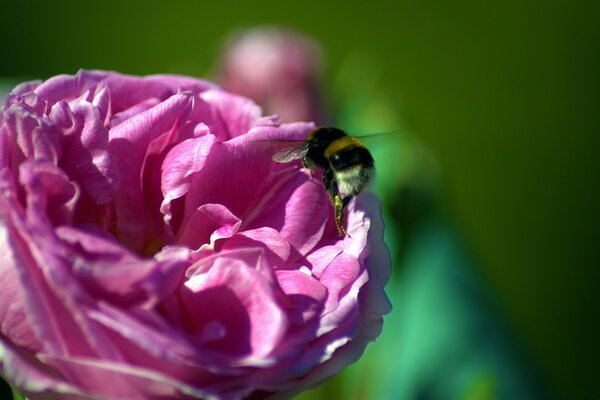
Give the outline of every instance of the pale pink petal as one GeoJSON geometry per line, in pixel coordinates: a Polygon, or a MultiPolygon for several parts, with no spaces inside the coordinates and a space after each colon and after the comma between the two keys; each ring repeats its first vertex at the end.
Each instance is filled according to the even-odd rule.
{"type": "Polygon", "coordinates": [[[334,245],[327,245],[319,247],[317,249],[306,256],[306,260],[311,268],[311,273],[318,278],[320,278],[326,269],[341,252],[343,252],[343,248],[340,245],[336,244],[334,245]]]}
{"type": "Polygon", "coordinates": [[[94,89],[99,82],[108,77],[111,73],[100,71],[87,71],[81,70],[75,75],[59,75],[49,79],[37,86],[34,92],[42,98],[48,101],[50,106],[59,101],[64,100],[70,100],[78,97],[90,89],[94,89]]]}
{"type": "Polygon", "coordinates": [[[262,116],[262,109],[249,99],[216,89],[201,92],[200,97],[204,102],[199,104],[199,111],[203,114],[201,118],[209,127],[212,133],[217,137],[219,141],[225,141],[231,138],[236,137],[248,132],[258,118],[262,116]]]}
{"type": "Polygon", "coordinates": [[[27,81],[17,85],[16,87],[11,90],[10,94],[13,95],[19,96],[19,95],[28,93],[34,91],[36,87],[37,87],[43,82],[40,80],[33,80],[31,81],[27,81]]]}
{"type": "MultiPolygon", "coordinates": [[[[392,269],[390,253],[383,239],[384,231],[384,224],[380,202],[372,192],[367,192],[360,196],[360,200],[356,206],[357,210],[364,211],[370,220],[369,233],[369,252],[365,262],[372,278],[377,279],[382,287],[386,285],[390,278],[392,269]]],[[[386,294],[383,290],[381,293],[386,294]]]]}
{"type": "Polygon", "coordinates": [[[256,125],[250,129],[246,135],[240,135],[229,140],[229,144],[244,145],[248,145],[252,146],[252,143],[286,141],[304,141],[315,127],[314,123],[300,122],[283,124],[279,125],[273,124],[259,124],[262,119],[257,121],[256,125]]]}
{"type": "Polygon", "coordinates": [[[346,289],[355,282],[361,272],[358,260],[344,253],[336,257],[323,273],[319,280],[328,289],[328,295],[324,310],[324,314],[334,311],[338,306],[340,299],[344,294],[343,290],[346,289]]]}

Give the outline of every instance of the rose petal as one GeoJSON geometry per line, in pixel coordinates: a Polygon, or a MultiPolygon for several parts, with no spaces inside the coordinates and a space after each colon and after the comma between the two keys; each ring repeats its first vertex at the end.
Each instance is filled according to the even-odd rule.
{"type": "Polygon", "coordinates": [[[103,82],[109,89],[111,93],[111,101],[112,109],[115,114],[133,107],[150,99],[156,99],[163,101],[175,94],[187,91],[196,94],[216,87],[216,85],[210,82],[198,79],[182,76],[162,74],[143,77],[137,77],[118,74],[112,74],[104,79],[103,82]]]}
{"type": "MultiPolygon", "coordinates": [[[[361,211],[370,218],[370,225],[362,229],[369,229],[369,253],[365,262],[372,278],[377,278],[383,288],[388,282],[392,271],[390,253],[383,238],[384,230],[384,224],[380,202],[374,194],[370,192],[366,192],[360,196],[360,202],[357,202],[356,209],[361,211]]],[[[386,294],[383,290],[381,293],[386,294]]]]}
{"type": "Polygon", "coordinates": [[[28,210],[34,212],[35,215],[43,215],[51,220],[54,225],[68,224],[72,222],[74,211],[79,195],[79,189],[68,178],[64,172],[52,164],[45,162],[28,161],[20,165],[19,173],[19,180],[25,189],[27,194],[27,202],[28,210]]]}
{"type": "Polygon", "coordinates": [[[61,154],[61,150],[59,142],[59,135],[50,122],[32,112],[29,108],[20,104],[13,104],[6,109],[2,109],[2,116],[0,129],[0,133],[3,137],[3,143],[4,151],[0,157],[1,167],[9,167],[13,172],[18,170],[18,165],[28,158],[48,161],[52,163],[56,164],[61,154]]]}
{"type": "Polygon", "coordinates": [[[101,71],[89,71],[81,70],[75,75],[59,75],[51,78],[42,83],[33,91],[42,98],[48,101],[50,107],[60,100],[68,100],[76,98],[87,91],[94,88],[102,80],[110,76],[110,73],[101,71]]]}
{"type": "Polygon", "coordinates": [[[192,330],[205,339],[207,348],[238,359],[239,365],[261,365],[268,362],[268,356],[276,347],[284,335],[287,327],[287,319],[277,300],[278,293],[264,260],[261,251],[248,249],[220,253],[209,268],[199,269],[189,278],[182,293],[184,302],[189,314],[192,330]]]}
{"type": "Polygon", "coordinates": [[[103,204],[110,200],[117,172],[111,157],[107,150],[108,142],[108,131],[103,125],[102,117],[96,108],[87,102],[83,101],[76,104],[72,112],[67,104],[62,101],[54,105],[50,113],[50,117],[63,134],[61,142],[62,148],[62,155],[60,165],[71,178],[79,183],[83,190],[93,198],[97,204],[103,204]]]}
{"type": "Polygon", "coordinates": [[[142,259],[138,256],[131,253],[118,244],[80,230],[68,227],[60,227],[55,231],[59,238],[70,245],[72,267],[73,273],[84,286],[98,298],[105,298],[122,306],[142,303],[149,307],[156,304],[178,288],[181,283],[189,258],[187,250],[180,248],[169,248],[167,257],[163,255],[158,259],[142,259]]]}
{"type": "Polygon", "coordinates": [[[110,130],[109,137],[109,150],[122,173],[121,188],[115,194],[115,205],[117,216],[117,236],[125,243],[134,248],[143,249],[146,245],[144,237],[152,236],[143,234],[148,227],[146,222],[148,218],[142,193],[141,173],[147,147],[151,140],[181,123],[181,118],[191,111],[192,99],[189,94],[182,94],[173,96],[162,103],[133,117],[126,122],[121,124],[110,130]]]}
{"type": "Polygon", "coordinates": [[[311,268],[311,273],[318,278],[320,278],[326,269],[333,261],[343,250],[342,246],[335,244],[337,245],[332,245],[324,246],[320,247],[306,256],[306,260],[311,268]]]}
{"type": "MultiPolygon", "coordinates": [[[[41,343],[35,336],[26,318],[26,314],[23,308],[23,294],[20,287],[15,262],[15,257],[10,246],[0,246],[0,287],[2,287],[0,294],[0,332],[4,335],[11,338],[15,345],[33,352],[41,350],[41,343]]],[[[8,243],[8,228],[2,224],[0,227],[0,243],[8,243]]]]}
{"type": "Polygon", "coordinates": [[[261,108],[249,99],[216,89],[211,89],[200,94],[200,98],[204,101],[204,105],[201,104],[199,109],[202,114],[198,119],[204,121],[209,127],[212,133],[221,141],[225,141],[231,138],[242,135],[250,130],[254,123],[262,114],[261,108]]]}
{"type": "Polygon", "coordinates": [[[73,382],[87,393],[91,393],[91,398],[98,399],[134,399],[157,398],[214,398],[215,394],[207,390],[200,389],[173,379],[167,375],[148,369],[124,363],[117,363],[106,360],[101,360],[76,357],[64,357],[48,355],[43,355],[39,358],[45,363],[58,369],[68,377],[69,381],[73,382]]]}
{"type": "Polygon", "coordinates": [[[328,289],[328,295],[324,310],[324,315],[336,309],[340,299],[344,294],[344,289],[348,289],[357,279],[361,271],[358,261],[352,256],[342,253],[336,257],[323,273],[319,280],[328,289]]]}
{"type": "Polygon", "coordinates": [[[210,154],[206,159],[202,169],[192,175],[192,180],[185,199],[185,212],[182,220],[188,219],[200,205],[211,203],[226,205],[231,212],[243,220],[252,209],[260,194],[256,187],[264,186],[270,173],[271,161],[268,157],[261,156],[251,149],[231,146],[226,143],[215,142],[211,147],[210,154]]]}
{"type": "Polygon", "coordinates": [[[3,377],[19,388],[21,392],[31,398],[59,398],[67,400],[82,400],[93,399],[93,397],[87,395],[79,388],[74,385],[67,383],[46,365],[32,357],[28,353],[24,352],[16,345],[12,343],[5,337],[0,334],[0,367],[3,377]]]}
{"type": "Polygon", "coordinates": [[[314,123],[301,122],[293,123],[288,123],[279,125],[269,124],[260,124],[264,119],[256,120],[256,125],[249,130],[247,134],[235,137],[229,140],[229,144],[242,145],[246,145],[254,143],[267,142],[265,143],[281,141],[289,142],[298,141],[304,141],[310,133],[315,127],[314,123]]]}
{"type": "Polygon", "coordinates": [[[290,255],[290,244],[283,238],[279,232],[274,229],[266,227],[249,230],[237,233],[224,243],[221,250],[231,250],[251,247],[264,249],[264,254],[268,261],[274,268],[283,267],[290,255]]]}
{"type": "Polygon", "coordinates": [[[224,206],[220,204],[204,204],[198,208],[194,214],[187,219],[186,224],[182,229],[182,231],[177,240],[177,244],[186,246],[193,249],[197,249],[204,244],[210,244],[210,247],[214,247],[215,241],[222,238],[228,238],[234,235],[237,231],[241,222],[239,218],[234,215],[224,206]]]}
{"type": "Polygon", "coordinates": [[[322,184],[311,179],[308,173],[296,173],[287,176],[283,176],[270,187],[266,193],[261,194],[261,200],[253,213],[254,219],[250,218],[243,221],[248,224],[244,229],[253,229],[264,226],[271,227],[279,231],[282,237],[286,239],[297,253],[296,257],[306,254],[318,243],[322,236],[327,217],[329,213],[329,203],[322,184]]]}
{"type": "Polygon", "coordinates": [[[299,271],[283,271],[276,271],[276,276],[279,284],[290,303],[290,308],[288,313],[291,324],[305,324],[320,314],[327,296],[327,290],[325,286],[316,279],[306,273],[299,271]]]}
{"type": "Polygon", "coordinates": [[[171,224],[172,216],[171,205],[172,201],[185,195],[188,191],[190,187],[193,174],[199,171],[204,167],[208,155],[215,140],[214,135],[206,135],[197,138],[185,140],[172,148],[168,153],[163,162],[161,178],[161,187],[163,199],[160,210],[164,216],[164,220],[167,225],[171,224]]]}
{"type": "Polygon", "coordinates": [[[36,87],[37,87],[43,82],[40,80],[34,80],[30,81],[27,81],[17,85],[16,87],[11,90],[10,94],[13,95],[19,96],[19,95],[34,91],[36,87]]]}
{"type": "MultiPolygon", "coordinates": [[[[65,268],[68,262],[60,253],[60,244],[55,240],[51,231],[38,221],[30,219],[26,222],[17,213],[7,214],[6,209],[10,203],[3,201],[0,206],[3,216],[10,216],[6,221],[9,233],[9,242],[14,252],[15,264],[24,297],[24,308],[36,336],[43,339],[42,343],[45,351],[49,353],[67,355],[88,355],[97,354],[110,359],[116,358],[110,344],[101,339],[95,330],[81,317],[81,306],[86,303],[92,304],[70,278],[65,268]],[[60,326],[55,322],[60,320],[60,326]]],[[[19,205],[13,205],[13,209],[19,205]]]]}

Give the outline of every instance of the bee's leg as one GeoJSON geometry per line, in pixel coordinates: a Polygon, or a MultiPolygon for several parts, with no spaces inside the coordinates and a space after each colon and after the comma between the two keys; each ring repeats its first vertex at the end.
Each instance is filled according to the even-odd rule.
{"type": "Polygon", "coordinates": [[[304,167],[310,170],[311,179],[314,178],[314,177],[316,170],[314,166],[314,165],[307,163],[303,158],[302,163],[303,167],[304,167]]]}
{"type": "Polygon", "coordinates": [[[343,213],[344,203],[340,195],[334,173],[331,169],[326,169],[323,174],[323,182],[326,189],[329,197],[334,207],[335,215],[335,220],[337,229],[340,236],[346,236],[346,231],[343,225],[343,213]]]}

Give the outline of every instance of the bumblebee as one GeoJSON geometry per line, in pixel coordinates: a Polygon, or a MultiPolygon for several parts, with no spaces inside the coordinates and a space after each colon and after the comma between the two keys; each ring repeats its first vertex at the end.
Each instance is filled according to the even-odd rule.
{"type": "Polygon", "coordinates": [[[284,149],[274,154],[273,160],[279,163],[285,163],[300,159],[305,167],[314,173],[317,168],[323,169],[323,175],[322,180],[335,211],[335,218],[336,226],[340,236],[345,236],[346,232],[343,222],[343,211],[353,197],[359,194],[369,182],[374,174],[374,160],[369,151],[362,142],[336,127],[319,127],[311,132],[305,141],[296,146],[284,149]]]}

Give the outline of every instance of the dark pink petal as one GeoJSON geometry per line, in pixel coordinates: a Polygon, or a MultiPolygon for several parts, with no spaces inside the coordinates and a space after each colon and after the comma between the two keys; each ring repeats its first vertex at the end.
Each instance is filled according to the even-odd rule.
{"type": "Polygon", "coordinates": [[[73,184],[65,173],[54,165],[46,162],[41,162],[30,161],[25,163],[21,164],[19,171],[19,181],[25,189],[28,209],[38,215],[46,215],[54,225],[68,224],[72,223],[75,208],[79,195],[79,188],[73,184]]]}
{"type": "Polygon", "coordinates": [[[2,162],[1,166],[10,167],[13,173],[18,169],[18,165],[27,158],[34,158],[40,160],[45,160],[55,164],[57,163],[61,153],[59,133],[54,128],[50,122],[36,114],[29,108],[21,104],[13,104],[6,109],[2,109],[2,117],[0,121],[0,133],[3,138],[3,150],[0,159],[2,162]]]}
{"type": "Polygon", "coordinates": [[[166,373],[175,378],[195,383],[202,383],[205,387],[209,384],[227,377],[231,377],[242,374],[228,363],[214,356],[198,345],[196,338],[185,331],[167,323],[153,310],[138,308],[123,310],[109,304],[101,302],[96,310],[92,310],[86,315],[99,324],[99,329],[103,330],[111,337],[111,341],[130,363],[143,366],[157,372],[166,373]]]}
{"type": "Polygon", "coordinates": [[[37,351],[41,350],[41,343],[35,336],[26,318],[24,307],[23,293],[19,284],[14,255],[9,243],[8,230],[4,224],[0,224],[0,287],[3,287],[0,291],[0,333],[5,336],[11,338],[15,345],[23,348],[29,351],[37,351]]]}
{"type": "Polygon", "coordinates": [[[161,100],[153,97],[145,100],[115,114],[111,116],[108,124],[112,129],[121,123],[126,121],[135,115],[145,111],[155,106],[161,102],[161,100]]]}
{"type": "Polygon", "coordinates": [[[134,248],[142,248],[148,245],[146,237],[144,241],[149,210],[145,209],[142,184],[142,167],[145,159],[147,147],[151,140],[172,129],[176,129],[191,109],[192,99],[188,93],[174,96],[154,107],[134,116],[127,121],[110,130],[108,148],[122,174],[120,188],[115,194],[115,204],[118,224],[117,229],[117,235],[124,242],[134,248]]]}
{"type": "Polygon", "coordinates": [[[254,247],[263,248],[265,257],[274,268],[283,267],[286,263],[290,255],[290,245],[281,235],[277,230],[267,227],[260,228],[238,232],[225,242],[221,250],[231,250],[249,247],[254,247]]]}
{"type": "Polygon", "coordinates": [[[203,245],[207,245],[213,248],[216,240],[233,236],[239,228],[241,222],[239,218],[234,215],[224,206],[220,204],[204,204],[197,209],[188,219],[176,241],[178,245],[186,246],[192,249],[197,249],[203,245]]]}
{"type": "Polygon", "coordinates": [[[196,399],[209,398],[215,394],[184,383],[172,378],[168,375],[152,370],[122,362],[112,362],[108,360],[103,360],[73,357],[64,357],[48,355],[41,355],[40,359],[45,363],[59,370],[66,376],[68,381],[72,382],[92,399],[128,399],[135,400],[176,398],[181,399],[196,399]]]}
{"type": "Polygon", "coordinates": [[[98,298],[104,298],[111,302],[124,306],[136,304],[154,305],[177,289],[182,281],[189,257],[187,250],[180,248],[172,248],[158,255],[159,259],[143,259],[125,249],[119,244],[74,228],[66,227],[60,227],[56,232],[59,238],[70,245],[72,268],[74,276],[92,293],[98,298]]]}
{"type": "Polygon", "coordinates": [[[73,282],[66,270],[67,261],[60,253],[60,246],[56,241],[47,226],[41,225],[37,221],[30,219],[26,225],[23,217],[15,212],[19,206],[3,201],[0,205],[0,211],[6,222],[9,233],[9,245],[12,247],[20,285],[24,296],[24,307],[28,320],[37,338],[41,338],[44,351],[51,354],[91,356],[96,354],[111,359],[116,357],[109,343],[105,342],[81,315],[81,307],[90,301],[73,282]],[[9,207],[13,209],[12,213],[7,212],[9,207]]]}
{"type": "Polygon", "coordinates": [[[191,176],[192,179],[185,200],[185,212],[182,220],[189,218],[199,206],[207,203],[222,204],[228,208],[232,213],[243,220],[245,216],[255,211],[255,203],[260,199],[260,188],[266,186],[272,163],[271,159],[262,155],[251,149],[217,142],[212,145],[210,152],[204,163],[203,167],[191,176]]]}
{"type": "Polygon", "coordinates": [[[279,284],[289,301],[290,305],[288,312],[291,324],[305,324],[320,314],[323,308],[327,294],[327,288],[316,279],[312,277],[308,271],[304,272],[300,271],[288,271],[283,270],[275,272],[279,284]]]}
{"type": "Polygon", "coordinates": [[[256,205],[250,218],[244,221],[245,229],[253,229],[263,226],[271,227],[279,231],[282,237],[288,241],[294,250],[300,255],[307,254],[321,239],[327,218],[329,214],[329,201],[326,195],[321,182],[311,179],[310,174],[306,173],[281,174],[261,197],[260,202],[256,205]]]}
{"type": "Polygon", "coordinates": [[[288,324],[286,317],[277,300],[279,288],[275,286],[261,252],[257,250],[248,249],[234,251],[222,252],[208,268],[198,269],[185,284],[182,294],[190,318],[191,328],[204,342],[206,347],[216,353],[223,354],[244,365],[260,365],[268,362],[268,356],[276,347],[284,336],[288,324]]]}
{"type": "Polygon", "coordinates": [[[109,89],[111,93],[111,103],[112,109],[115,114],[145,102],[150,99],[156,99],[163,101],[175,94],[187,91],[196,94],[216,87],[216,85],[207,81],[198,79],[174,75],[157,75],[142,77],[130,76],[112,73],[102,81],[109,89]]]}
{"type": "Polygon", "coordinates": [[[68,400],[93,400],[93,397],[87,395],[78,387],[65,381],[56,371],[51,369],[40,361],[35,359],[30,353],[24,351],[19,347],[19,343],[11,343],[6,336],[0,335],[0,353],[3,357],[0,361],[0,371],[3,377],[18,387],[20,391],[32,399],[45,398],[58,398],[68,400]]]}
{"type": "Polygon", "coordinates": [[[97,108],[87,101],[83,101],[76,104],[72,111],[66,103],[61,101],[55,104],[51,109],[50,117],[63,134],[61,142],[63,151],[60,163],[61,166],[73,180],[79,183],[83,190],[93,198],[98,205],[108,202],[111,198],[113,189],[112,185],[117,178],[116,166],[107,150],[108,144],[108,130],[104,127],[102,118],[97,108]]]}
{"type": "Polygon", "coordinates": [[[201,170],[206,162],[206,159],[215,140],[214,135],[206,135],[196,138],[186,140],[178,144],[171,149],[165,158],[162,165],[161,184],[161,189],[163,196],[163,201],[160,208],[161,213],[164,215],[165,223],[170,224],[172,218],[171,205],[172,201],[183,196],[188,192],[192,179],[192,175],[201,170]]]}
{"type": "MultiPolygon", "coordinates": [[[[362,311],[361,315],[356,315],[358,319],[348,319],[336,330],[331,331],[325,338],[329,335],[338,337],[338,341],[329,339],[330,345],[325,347],[326,353],[324,360],[301,379],[286,387],[273,398],[278,399],[287,399],[302,391],[317,385],[325,379],[338,373],[348,365],[357,361],[362,355],[367,345],[378,337],[383,327],[383,320],[381,312],[385,314],[389,312],[391,308],[387,300],[387,306],[378,308],[373,306],[361,307],[362,311]],[[350,336],[344,335],[338,331],[344,332],[350,336]]],[[[381,287],[376,287],[369,282],[363,286],[361,293],[361,301],[369,303],[368,297],[381,297],[381,287]]],[[[301,365],[304,360],[296,360],[295,365],[301,365]]],[[[311,351],[319,347],[315,345],[311,351]]],[[[310,363],[310,357],[306,362],[310,363]]]]}

